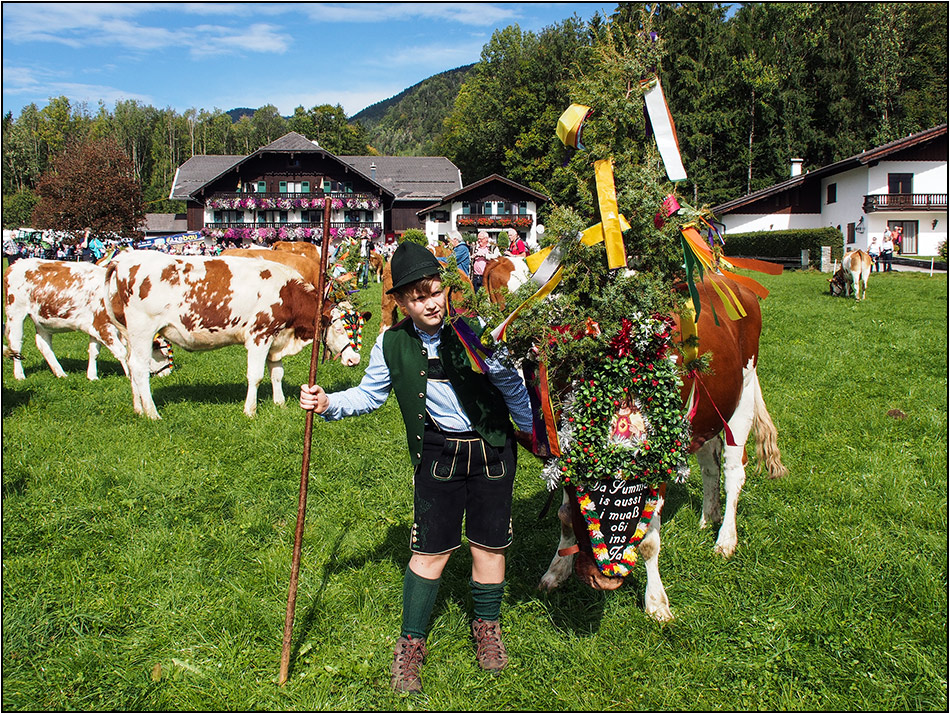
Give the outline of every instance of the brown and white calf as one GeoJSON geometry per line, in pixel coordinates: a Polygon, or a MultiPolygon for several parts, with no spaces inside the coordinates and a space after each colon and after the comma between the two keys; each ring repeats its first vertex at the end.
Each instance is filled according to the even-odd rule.
{"type": "Polygon", "coordinates": [[[483,277],[483,284],[489,295],[490,300],[504,309],[505,305],[505,296],[516,291],[519,287],[531,278],[531,273],[524,258],[513,256],[502,256],[489,261],[486,265],[483,277]]]}
{"type": "MultiPolygon", "coordinates": [[[[690,452],[695,454],[701,468],[703,483],[703,511],[700,528],[721,521],[715,551],[725,557],[732,557],[737,544],[736,517],[737,501],[745,481],[745,446],[750,433],[755,432],[755,444],[760,467],[764,465],[770,477],[777,478],[786,474],[777,444],[777,431],[766,408],[757,374],[761,313],[756,295],[746,288],[730,281],[730,286],[739,298],[747,314],[736,322],[720,317],[717,325],[709,305],[708,290],[702,294],[700,317],[697,327],[701,355],[710,354],[710,368],[696,388],[696,413],[693,419],[690,452]],[[724,418],[734,438],[735,446],[728,446],[722,438],[724,418]],[[726,500],[724,513],[720,496],[721,476],[724,480],[726,500]]],[[[555,556],[538,587],[543,590],[555,589],[567,579],[573,567],[580,579],[593,588],[609,590],[619,587],[624,579],[602,576],[590,552],[582,551],[576,555],[559,553],[570,552],[578,542],[572,524],[566,492],[559,516],[561,521],[561,539],[555,556]]],[[[658,568],[661,514],[664,500],[662,494],[646,534],[638,547],[643,558],[647,580],[644,602],[646,612],[662,622],[673,618],[658,568]]],[[[686,376],[681,396],[686,401],[695,380],[695,376],[686,376]]],[[[680,320],[674,316],[678,330],[680,320]]],[[[724,313],[720,304],[719,315],[724,313]]]]}
{"type": "MultiPolygon", "coordinates": [[[[160,418],[152,398],[145,360],[151,335],[160,334],[188,351],[204,351],[241,343],[248,353],[247,372],[248,389],[243,412],[253,418],[257,408],[257,389],[267,365],[269,370],[275,404],[285,404],[282,388],[283,358],[297,354],[313,340],[318,297],[314,288],[304,282],[296,271],[279,263],[255,258],[219,257],[177,257],[150,251],[129,251],[116,256],[105,269],[106,303],[112,320],[129,346],[129,370],[135,412],[156,419],[160,418]]],[[[344,331],[328,330],[327,345],[333,353],[351,351],[344,363],[354,365],[360,361],[344,331]]],[[[328,314],[333,304],[325,302],[325,309],[328,314]]]]}
{"type": "MultiPolygon", "coordinates": [[[[102,344],[113,354],[128,376],[127,353],[116,328],[110,321],[103,301],[105,268],[92,263],[31,259],[16,260],[4,273],[4,302],[6,315],[4,355],[14,359],[14,378],[22,381],[25,377],[22,360],[23,323],[28,316],[34,323],[36,345],[56,377],[64,377],[65,373],[52,348],[52,334],[79,330],[89,336],[87,376],[90,381],[98,379],[97,360],[102,344]]],[[[152,374],[167,374],[172,366],[169,347],[151,342],[153,348],[149,357],[149,369],[152,374]]]]}
{"type": "Polygon", "coordinates": [[[866,298],[867,284],[873,265],[873,259],[861,249],[847,254],[843,257],[841,266],[829,281],[829,291],[833,296],[843,295],[847,298],[852,291],[857,301],[866,298]]]}

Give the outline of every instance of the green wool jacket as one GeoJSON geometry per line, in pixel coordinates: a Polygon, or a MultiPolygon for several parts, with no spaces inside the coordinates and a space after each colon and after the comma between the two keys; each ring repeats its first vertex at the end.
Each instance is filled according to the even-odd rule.
{"type": "MultiPolygon", "coordinates": [[[[405,424],[410,457],[414,466],[421,462],[423,433],[425,424],[428,371],[428,354],[410,319],[405,319],[384,334],[382,346],[383,355],[390,372],[392,386],[405,424]]],[[[502,448],[512,429],[507,406],[501,393],[490,381],[487,375],[476,372],[472,369],[464,347],[452,327],[446,323],[442,331],[439,357],[446,375],[475,431],[493,447],[502,448]]],[[[478,324],[469,323],[476,332],[481,332],[478,324]]]]}

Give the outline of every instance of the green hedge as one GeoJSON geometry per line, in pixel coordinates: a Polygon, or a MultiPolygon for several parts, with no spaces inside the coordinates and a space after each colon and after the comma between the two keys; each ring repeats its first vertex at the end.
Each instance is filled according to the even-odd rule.
{"type": "Polygon", "coordinates": [[[787,258],[800,257],[802,249],[810,250],[810,265],[816,268],[820,267],[821,247],[829,245],[832,249],[832,260],[841,260],[843,253],[843,235],[837,228],[828,227],[817,229],[804,229],[750,232],[746,233],[728,233],[725,237],[724,253],[728,256],[737,256],[771,258],[787,258]]]}

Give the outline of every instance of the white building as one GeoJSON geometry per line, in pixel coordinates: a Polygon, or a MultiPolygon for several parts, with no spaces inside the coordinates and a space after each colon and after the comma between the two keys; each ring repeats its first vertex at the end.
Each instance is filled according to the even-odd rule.
{"type": "Polygon", "coordinates": [[[460,233],[476,233],[483,230],[493,237],[513,227],[530,247],[537,246],[538,233],[537,210],[549,200],[548,196],[496,174],[493,174],[441,197],[439,201],[417,212],[430,244],[436,243],[451,231],[456,230],[460,233]]]}
{"type": "Polygon", "coordinates": [[[902,254],[933,256],[948,234],[948,150],[947,123],[875,148],[830,165],[802,173],[802,159],[792,159],[791,179],[714,207],[713,212],[729,233],[828,227],[837,227],[843,235],[845,250],[867,249],[871,236],[881,237],[885,231],[898,226],[903,227],[902,254]]]}

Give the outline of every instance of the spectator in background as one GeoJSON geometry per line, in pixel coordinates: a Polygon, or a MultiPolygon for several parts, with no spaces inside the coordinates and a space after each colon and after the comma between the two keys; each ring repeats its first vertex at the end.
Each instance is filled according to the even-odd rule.
{"type": "Polygon", "coordinates": [[[874,272],[878,272],[880,265],[880,258],[881,244],[876,236],[872,236],[867,251],[873,262],[874,268],[874,272]]]}
{"type": "Polygon", "coordinates": [[[489,242],[489,234],[485,231],[479,231],[477,238],[477,244],[472,255],[472,276],[473,288],[477,291],[482,285],[485,268],[488,262],[493,259],[499,257],[498,248],[489,242]]]}
{"type": "Polygon", "coordinates": [[[364,228],[361,232],[361,236],[359,244],[359,258],[360,262],[358,283],[361,288],[367,286],[369,273],[370,254],[372,247],[372,242],[369,235],[368,230],[364,228]]]}
{"type": "Polygon", "coordinates": [[[881,247],[881,251],[880,255],[883,266],[882,272],[892,272],[892,259],[894,247],[894,242],[892,237],[893,233],[891,232],[885,232],[881,247]]]}
{"type": "Polygon", "coordinates": [[[457,267],[468,276],[471,277],[471,254],[469,249],[462,239],[460,234],[456,231],[451,231],[448,236],[449,242],[456,260],[457,267]]]}
{"type": "Polygon", "coordinates": [[[507,230],[509,238],[509,246],[506,252],[510,256],[525,258],[528,254],[528,250],[527,246],[515,228],[508,228],[507,230]]]}

